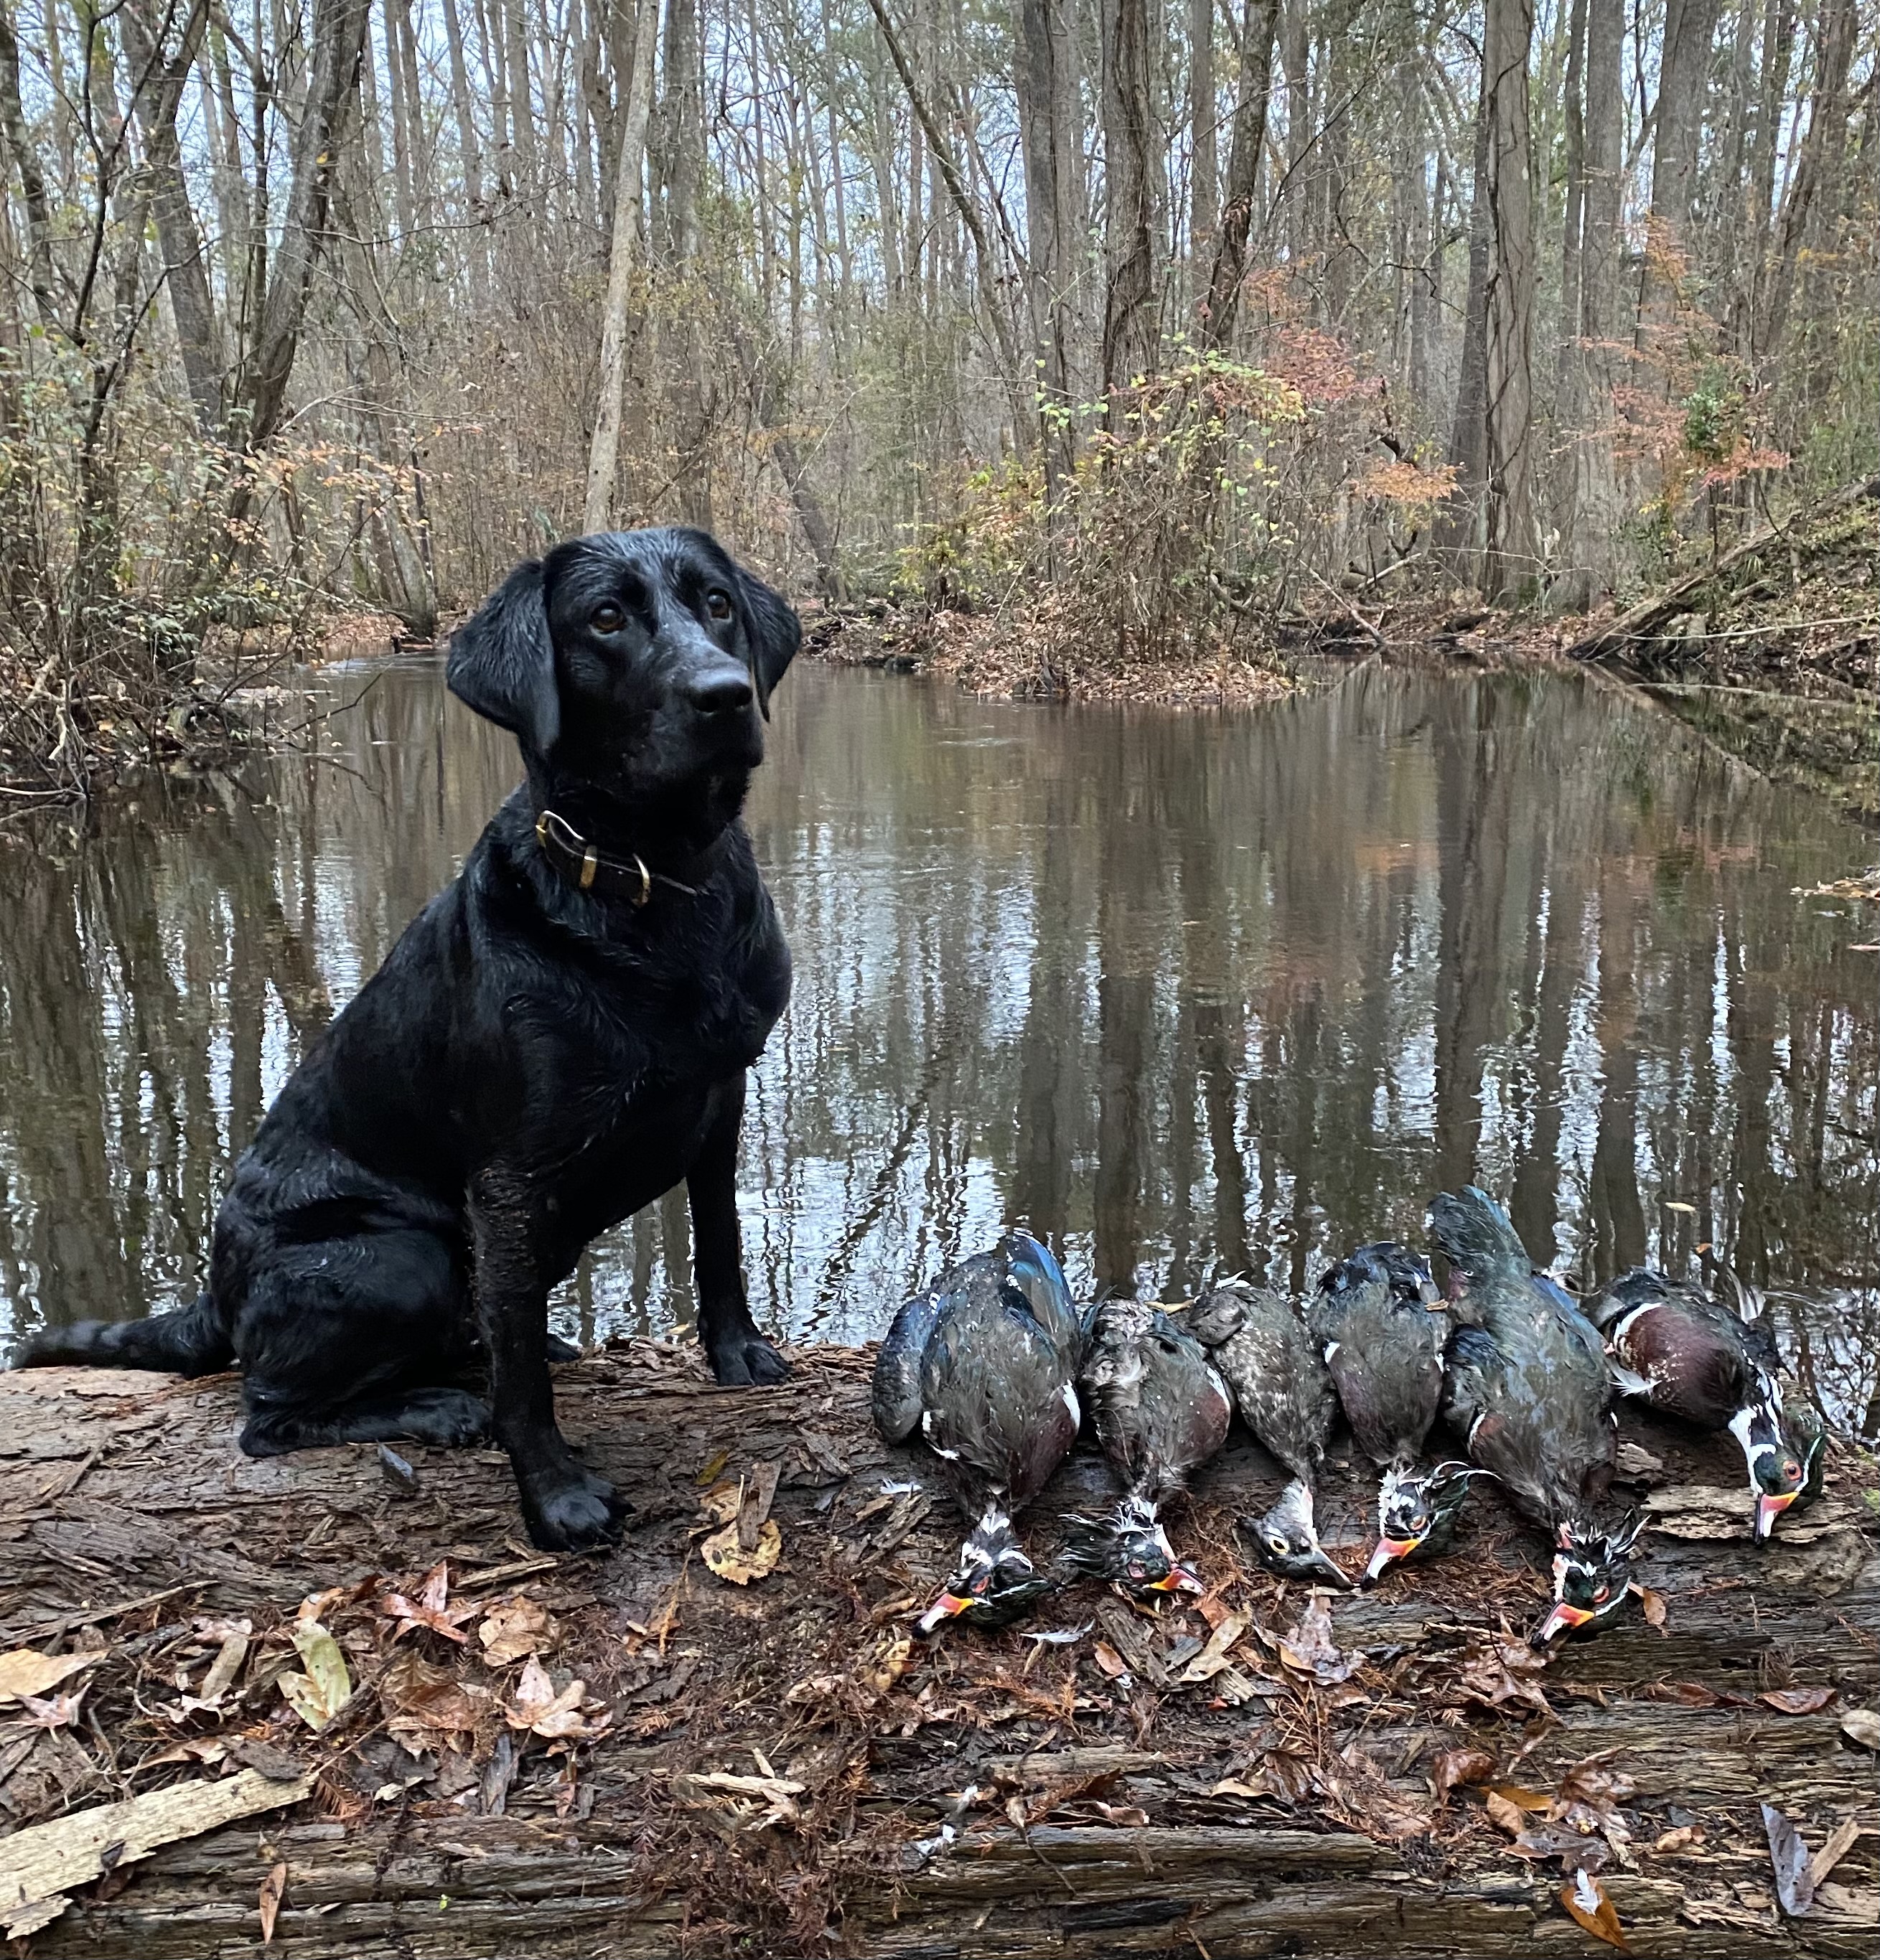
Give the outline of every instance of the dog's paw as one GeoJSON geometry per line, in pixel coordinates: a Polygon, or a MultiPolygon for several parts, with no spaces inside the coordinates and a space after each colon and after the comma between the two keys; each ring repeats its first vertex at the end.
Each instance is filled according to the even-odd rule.
{"type": "Polygon", "coordinates": [[[619,1542],[629,1509],[608,1481],[591,1472],[581,1472],[573,1481],[550,1491],[522,1495],[525,1522],[531,1542],[540,1550],[575,1551],[619,1542]]]}
{"type": "Polygon", "coordinates": [[[443,1447],[467,1447],[484,1440],[490,1432],[491,1412],[489,1403],[464,1390],[449,1386],[417,1390],[408,1399],[397,1426],[388,1433],[443,1447]]]}
{"type": "Polygon", "coordinates": [[[789,1379],[789,1366],[776,1348],[753,1329],[738,1330],[722,1341],[707,1345],[707,1357],[715,1378],[721,1386],[772,1386],[789,1379]]]}

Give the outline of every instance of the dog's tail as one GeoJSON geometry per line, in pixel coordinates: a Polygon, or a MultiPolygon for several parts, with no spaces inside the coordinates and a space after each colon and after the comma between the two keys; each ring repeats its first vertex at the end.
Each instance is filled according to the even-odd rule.
{"type": "Polygon", "coordinates": [[[171,1371],[195,1377],[230,1367],[236,1357],[229,1332],[206,1290],[190,1306],[177,1311],[124,1322],[81,1322],[66,1328],[45,1328],[26,1337],[15,1348],[10,1361],[14,1369],[64,1364],[171,1371]]]}

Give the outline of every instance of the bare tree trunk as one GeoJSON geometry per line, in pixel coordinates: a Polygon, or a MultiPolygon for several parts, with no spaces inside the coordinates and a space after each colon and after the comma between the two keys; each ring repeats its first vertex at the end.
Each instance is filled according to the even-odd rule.
{"type": "Polygon", "coordinates": [[[463,204],[467,218],[479,228],[471,239],[467,252],[473,299],[480,306],[486,296],[487,255],[483,228],[486,222],[480,145],[473,110],[457,0],[441,0],[448,50],[451,98],[458,141],[463,204]]]}
{"type": "Polygon", "coordinates": [[[1783,209],[1760,346],[1766,355],[1780,348],[1792,299],[1799,255],[1809,236],[1822,197],[1830,155],[1844,140],[1848,108],[1845,94],[1855,41],[1856,12],[1853,0],[1823,0],[1817,33],[1818,66],[1808,126],[1783,209]]]}
{"type": "Polygon", "coordinates": [[[626,361],[631,333],[630,306],[635,269],[640,261],[645,245],[642,198],[644,152],[652,89],[655,37],[659,20],[659,0],[639,0],[630,72],[622,110],[607,291],[604,305],[598,402],[588,459],[583,520],[585,530],[593,533],[610,529],[617,478],[626,361]]]}
{"type": "Polygon", "coordinates": [[[1486,0],[1484,34],[1484,109],[1488,131],[1488,181],[1493,243],[1486,317],[1486,520],[1482,590],[1493,600],[1531,589],[1540,565],[1534,504],[1531,348],[1535,272],[1528,67],[1533,27],[1533,0],[1486,0]]]}
{"type": "Polygon", "coordinates": [[[1104,51],[1102,117],[1105,148],[1107,273],[1101,371],[1113,434],[1123,434],[1121,399],[1136,377],[1154,369],[1158,345],[1155,247],[1159,220],[1153,172],[1161,153],[1152,107],[1148,0],[1101,0],[1104,51]]]}
{"type": "Polygon", "coordinates": [[[1457,577],[1474,584],[1478,574],[1486,480],[1486,324],[1491,235],[1486,78],[1474,127],[1473,186],[1468,236],[1468,270],[1455,406],[1446,462],[1456,472],[1454,488],[1443,505],[1435,531],[1437,546],[1449,555],[1457,577]]]}
{"type": "Polygon", "coordinates": [[[21,185],[27,221],[29,283],[42,326],[52,332],[58,324],[59,310],[53,291],[54,267],[51,250],[52,226],[49,202],[43,173],[25,119],[20,88],[18,41],[7,5],[0,0],[0,142],[11,152],[21,185]]]}
{"type": "Polygon", "coordinates": [[[1234,117],[1225,193],[1218,247],[1213,257],[1202,329],[1205,344],[1212,348],[1225,346],[1231,336],[1239,305],[1260,160],[1266,136],[1275,33],[1280,0],[1247,0],[1241,67],[1240,93],[1234,117]]]}
{"type": "Polygon", "coordinates": [[[292,177],[279,242],[262,308],[257,343],[245,391],[247,423],[242,435],[250,448],[260,448],[272,438],[282,418],[316,261],[323,247],[332,178],[342,147],[343,126],[355,97],[371,0],[315,0],[306,99],[293,145],[292,177]]]}
{"type": "Polygon", "coordinates": [[[1614,338],[1619,328],[1621,236],[1623,0],[1585,0],[1583,135],[1584,189],[1579,258],[1579,318],[1563,324],[1563,358],[1571,384],[1573,463],[1569,521],[1565,530],[1561,603],[1582,607],[1618,588],[1623,568],[1619,482],[1614,450],[1614,338]]]}
{"type": "Polygon", "coordinates": [[[1047,501],[1053,506],[1075,460],[1076,431],[1072,419],[1072,340],[1075,324],[1070,292],[1078,234],[1071,182],[1077,131],[1069,75],[1074,14],[1072,0],[1018,0],[1017,96],[1024,174],[1031,325],[1038,367],[1042,447],[1047,501]]]}
{"type": "Polygon", "coordinates": [[[1214,0],[1188,0],[1189,117],[1190,135],[1190,253],[1193,277],[1198,288],[1201,268],[1208,263],[1216,246],[1220,199],[1217,132],[1216,82],[1212,36],[1214,0]]]}
{"type": "Polygon", "coordinates": [[[1000,292],[995,252],[985,221],[964,183],[945,137],[919,85],[913,65],[881,0],[868,0],[918,123],[922,131],[945,187],[973,243],[980,301],[1012,405],[1014,441],[1028,447],[1033,425],[1030,391],[1021,379],[1021,364],[1015,338],[1000,292]]]}
{"type": "Polygon", "coordinates": [[[128,0],[119,19],[132,82],[134,106],[144,139],[147,190],[164,259],[165,275],[184,374],[200,430],[212,435],[221,425],[224,369],[220,332],[209,280],[206,251],[190,203],[182,167],[176,123],[183,92],[201,43],[209,10],[203,0],[195,0],[183,20],[181,37],[174,57],[166,53],[158,39],[174,16],[174,6],[158,12],[149,0],[128,0]]]}

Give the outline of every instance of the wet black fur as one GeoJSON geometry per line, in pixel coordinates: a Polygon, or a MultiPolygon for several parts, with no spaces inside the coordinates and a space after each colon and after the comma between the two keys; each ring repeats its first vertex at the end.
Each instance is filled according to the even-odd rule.
{"type": "Polygon", "coordinates": [[[700,1335],[719,1382],[778,1380],[784,1363],[754,1326],[744,1292],[733,1181],[746,1075],[787,1001],[789,955],[738,813],[763,746],[760,714],[799,641],[795,614],[701,532],[653,530],[576,539],[518,568],[453,639],[448,682],[473,708],[517,734],[528,778],[492,819],[459,875],[411,924],[381,969],[307,1052],[241,1160],[216,1220],[209,1287],[189,1309],[137,1322],[48,1330],[26,1343],[15,1364],[82,1362],[202,1372],[241,1363],[250,1454],[378,1437],[465,1443],[490,1433],[511,1455],[531,1538],[544,1548],[578,1547],[616,1535],[622,1511],[610,1487],[576,1460],[553,1418],[546,1298],[594,1237],[684,1180],[693,1220],[700,1335]],[[635,852],[698,896],[658,888],[645,908],[574,889],[544,861],[533,831],[545,803],[615,858],[635,852]],[[462,1379],[487,1362],[487,1405],[462,1379]]]}

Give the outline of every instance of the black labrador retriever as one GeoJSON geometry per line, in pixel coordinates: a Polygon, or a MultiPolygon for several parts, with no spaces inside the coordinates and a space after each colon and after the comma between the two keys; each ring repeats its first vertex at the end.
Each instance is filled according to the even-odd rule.
{"type": "Polygon", "coordinates": [[[88,1323],[29,1338],[15,1365],[78,1362],[202,1373],[241,1363],[249,1454],[376,1438],[460,1445],[491,1433],[511,1456],[531,1539],[545,1549],[576,1548],[617,1537],[623,1510],[610,1485],[578,1462],[555,1422],[546,1300],[592,1239],[684,1179],[690,1199],[700,1335],[720,1383],[776,1382],[785,1365],[753,1323],[745,1295],[734,1182],[745,1078],[788,999],[789,954],[738,814],[763,749],[769,697],[799,645],[793,610],[700,531],[663,529],[582,537],[519,567],[452,639],[448,683],[471,708],[516,734],[527,777],[486,829],[458,876],[410,924],[381,969],[307,1053],[241,1159],[216,1220],[209,1287],[190,1309],[126,1324],[88,1323]],[[487,1367],[488,1403],[464,1383],[487,1367]]]}

